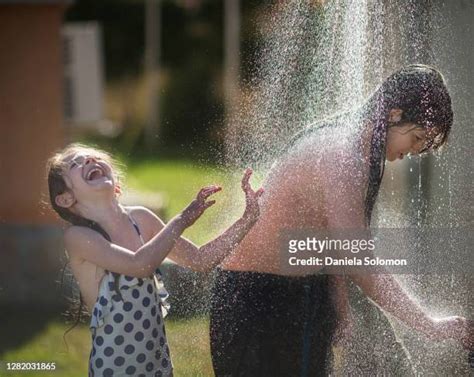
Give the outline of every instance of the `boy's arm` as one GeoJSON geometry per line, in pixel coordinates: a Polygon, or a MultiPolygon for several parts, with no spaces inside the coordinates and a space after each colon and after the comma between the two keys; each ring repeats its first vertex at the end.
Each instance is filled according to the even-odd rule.
{"type": "MultiPolygon", "coordinates": [[[[393,275],[385,273],[381,268],[379,274],[347,274],[361,289],[364,293],[384,310],[393,315],[410,327],[421,332],[434,339],[440,339],[455,338],[459,340],[465,345],[472,342],[472,335],[468,335],[472,328],[467,320],[461,317],[448,317],[440,319],[434,319],[423,310],[414,299],[410,297],[393,275]]],[[[364,180],[358,181],[358,174],[342,176],[341,174],[333,174],[343,167],[335,159],[334,166],[328,166],[327,177],[337,177],[337,179],[328,179],[325,193],[328,218],[328,228],[333,230],[348,229],[361,229],[361,235],[366,227],[364,214],[365,194],[364,180]]],[[[349,165],[345,167],[351,172],[353,167],[349,165]]],[[[359,179],[364,179],[362,174],[359,179]]]]}
{"type": "Polygon", "coordinates": [[[351,335],[353,321],[349,299],[349,291],[346,277],[342,275],[334,275],[330,277],[330,286],[331,298],[335,307],[338,325],[336,331],[335,342],[338,343],[342,342],[345,338],[349,338],[351,335]]]}

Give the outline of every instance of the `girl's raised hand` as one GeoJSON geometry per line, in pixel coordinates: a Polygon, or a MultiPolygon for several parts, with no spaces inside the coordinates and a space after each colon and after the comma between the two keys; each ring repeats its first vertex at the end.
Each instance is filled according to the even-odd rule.
{"type": "Polygon", "coordinates": [[[193,225],[198,218],[204,213],[204,211],[215,203],[215,200],[206,201],[213,194],[221,190],[221,186],[213,185],[212,186],[208,186],[201,189],[194,200],[182,211],[181,217],[186,227],[193,225]]]}
{"type": "Polygon", "coordinates": [[[242,190],[244,191],[246,200],[246,205],[243,217],[247,220],[252,221],[256,221],[260,214],[259,198],[263,195],[264,189],[260,188],[256,191],[253,190],[249,182],[251,176],[253,172],[251,168],[247,168],[242,179],[241,184],[242,190]]]}

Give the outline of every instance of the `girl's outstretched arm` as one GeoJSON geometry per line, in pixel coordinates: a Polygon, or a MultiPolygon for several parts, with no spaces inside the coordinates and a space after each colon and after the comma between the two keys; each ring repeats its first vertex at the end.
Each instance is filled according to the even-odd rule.
{"type": "Polygon", "coordinates": [[[201,190],[191,204],[161,229],[158,233],[135,252],[108,241],[97,232],[89,228],[78,226],[72,226],[65,231],[64,237],[66,249],[71,257],[88,261],[109,271],[136,277],[146,277],[151,275],[167,256],[185,229],[193,224],[215,201],[205,201],[211,195],[220,189],[215,187],[208,187],[201,190]]]}
{"type": "Polygon", "coordinates": [[[223,261],[229,255],[245,236],[256,222],[260,214],[259,199],[263,193],[263,188],[255,191],[251,188],[249,181],[252,174],[252,170],[247,168],[242,179],[241,186],[245,194],[246,202],[246,207],[243,216],[215,239],[199,247],[183,237],[177,242],[175,247],[168,257],[178,264],[198,271],[209,271],[223,261]]]}

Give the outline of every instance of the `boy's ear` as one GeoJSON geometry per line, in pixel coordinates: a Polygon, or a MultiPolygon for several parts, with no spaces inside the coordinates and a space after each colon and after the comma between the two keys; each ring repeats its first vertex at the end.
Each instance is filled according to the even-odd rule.
{"type": "Polygon", "coordinates": [[[116,184],[114,190],[115,194],[120,195],[121,195],[122,192],[121,189],[120,185],[116,184]]]}
{"type": "Polygon", "coordinates": [[[389,118],[388,121],[391,122],[396,123],[400,122],[402,118],[403,110],[399,109],[391,109],[389,114],[389,118]]]}
{"type": "Polygon", "coordinates": [[[65,208],[69,208],[75,203],[75,199],[72,193],[68,191],[65,192],[56,196],[55,201],[58,206],[65,208]]]}

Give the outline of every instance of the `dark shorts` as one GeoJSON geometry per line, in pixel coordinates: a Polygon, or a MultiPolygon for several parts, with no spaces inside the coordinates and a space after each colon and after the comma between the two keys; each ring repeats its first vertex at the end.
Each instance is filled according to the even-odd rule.
{"type": "Polygon", "coordinates": [[[234,377],[323,376],[328,374],[328,355],[335,324],[335,312],[329,296],[328,275],[314,275],[306,277],[288,277],[262,273],[229,271],[218,269],[212,293],[210,334],[211,338],[211,349],[214,371],[217,377],[230,376],[234,377]]]}

